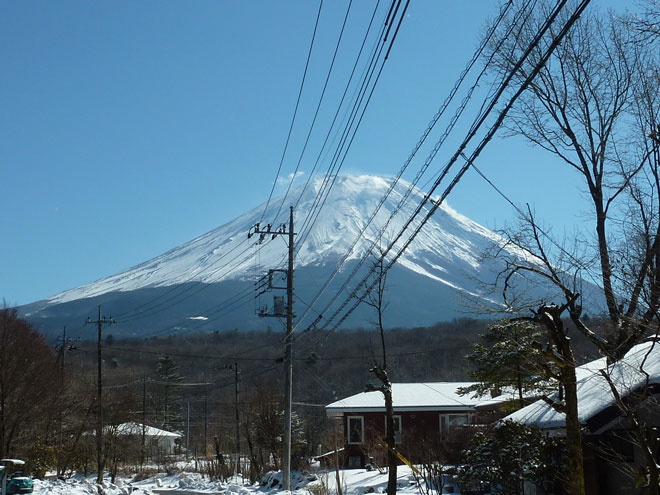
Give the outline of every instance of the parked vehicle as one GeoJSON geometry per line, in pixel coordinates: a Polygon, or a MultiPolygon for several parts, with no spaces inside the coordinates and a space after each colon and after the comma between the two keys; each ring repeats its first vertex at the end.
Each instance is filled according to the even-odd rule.
{"type": "Polygon", "coordinates": [[[33,482],[32,478],[23,475],[19,468],[25,465],[25,461],[18,459],[0,459],[0,495],[13,495],[31,493],[33,492],[33,482]]]}

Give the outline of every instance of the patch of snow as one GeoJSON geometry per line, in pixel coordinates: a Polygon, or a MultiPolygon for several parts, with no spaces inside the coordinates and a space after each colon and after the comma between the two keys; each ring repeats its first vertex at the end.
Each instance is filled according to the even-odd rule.
{"type": "MultiPolygon", "coordinates": [[[[105,495],[147,494],[198,495],[216,495],[225,494],[248,495],[280,494],[285,492],[281,487],[282,472],[270,472],[257,484],[244,484],[240,479],[227,484],[211,480],[198,473],[183,472],[171,475],[160,474],[140,481],[134,481],[128,478],[120,478],[114,485],[106,480],[103,485],[105,495]]],[[[385,493],[388,476],[386,471],[358,469],[343,469],[338,472],[344,495],[363,495],[369,493],[385,493]]],[[[98,493],[95,477],[84,478],[77,476],[67,480],[34,480],[34,495],[90,495],[98,493]]],[[[323,486],[327,493],[337,493],[337,477],[335,471],[320,470],[313,473],[292,471],[291,476],[292,489],[289,493],[293,495],[309,495],[313,486],[323,486]]],[[[402,495],[416,495],[420,494],[419,480],[408,466],[397,466],[397,491],[402,495]]],[[[457,486],[447,477],[442,493],[460,493],[457,486]]]]}

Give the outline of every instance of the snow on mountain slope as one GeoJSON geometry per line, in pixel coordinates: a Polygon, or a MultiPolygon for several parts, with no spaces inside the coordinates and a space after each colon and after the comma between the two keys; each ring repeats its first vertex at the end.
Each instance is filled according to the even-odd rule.
{"type": "MultiPolygon", "coordinates": [[[[259,247],[257,235],[247,239],[248,230],[261,220],[265,205],[261,205],[230,222],[191,241],[142,264],[89,284],[57,294],[44,302],[50,305],[96,296],[116,291],[130,291],[144,288],[168,286],[190,282],[214,283],[229,280],[254,280],[255,276],[270,268],[281,266],[285,258],[286,248],[280,237],[272,241],[269,235],[259,247]]],[[[484,251],[501,241],[497,235],[443,204],[399,260],[400,266],[453,288],[477,295],[475,278],[484,267],[479,259],[484,251]]],[[[394,179],[363,175],[338,177],[311,231],[300,248],[296,260],[296,271],[308,266],[333,264],[348,251],[394,179]]],[[[406,181],[400,181],[357,243],[348,260],[359,259],[367,250],[380,231],[384,229],[384,240],[378,244],[383,246],[397,233],[423,198],[423,192],[415,188],[399,213],[387,224],[388,220],[410,186],[406,181]]],[[[310,182],[294,213],[295,231],[304,233],[305,220],[323,183],[321,179],[310,182]]],[[[280,198],[272,200],[261,224],[261,228],[279,212],[277,221],[273,222],[273,230],[288,219],[289,207],[280,198]]],[[[287,201],[296,201],[302,190],[301,186],[291,191],[287,201]]]]}

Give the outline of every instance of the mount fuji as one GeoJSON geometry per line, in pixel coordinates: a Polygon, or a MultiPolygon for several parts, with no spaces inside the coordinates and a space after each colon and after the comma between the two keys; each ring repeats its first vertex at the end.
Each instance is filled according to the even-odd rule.
{"type": "MultiPolygon", "coordinates": [[[[118,321],[111,331],[114,336],[148,336],[195,331],[281,328],[280,318],[259,318],[259,307],[271,306],[273,296],[284,295],[284,291],[276,289],[255,296],[265,288],[259,281],[269,269],[281,270],[286,267],[286,236],[253,236],[249,240],[247,234],[259,222],[262,230],[288,224],[289,202],[297,202],[294,212],[295,247],[294,304],[297,328],[305,328],[321,315],[321,324],[331,316],[377,259],[369,250],[377,252],[400,230],[424,197],[424,193],[403,180],[398,181],[375,215],[377,207],[393,183],[393,179],[363,175],[333,177],[334,184],[326,198],[322,195],[323,179],[292,189],[287,198],[278,198],[253,209],[224,225],[155,258],[119,273],[19,308],[20,312],[44,333],[51,334],[66,324],[72,334],[90,334],[82,325],[88,316],[94,316],[98,304],[118,321]],[[355,272],[351,281],[341,290],[349,276],[355,272]],[[317,297],[327,281],[327,288],[317,297]]],[[[491,282],[501,268],[496,260],[483,261],[482,254],[503,244],[499,236],[443,204],[425,226],[387,274],[385,320],[386,327],[408,327],[423,326],[461,316],[473,316],[476,305],[498,306],[497,297],[485,288],[484,282],[491,282]]],[[[370,327],[375,318],[374,309],[362,304],[342,324],[342,328],[370,327]]],[[[275,271],[274,286],[286,286],[275,271]]]]}

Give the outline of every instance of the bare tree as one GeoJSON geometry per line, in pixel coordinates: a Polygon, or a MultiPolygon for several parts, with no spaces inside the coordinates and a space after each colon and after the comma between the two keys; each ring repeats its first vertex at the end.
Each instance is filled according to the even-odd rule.
{"type": "Polygon", "coordinates": [[[0,383],[0,457],[6,457],[14,448],[16,444],[25,444],[37,440],[35,436],[43,419],[43,413],[55,405],[58,394],[62,387],[61,370],[56,364],[56,357],[54,351],[46,345],[42,336],[25,320],[18,317],[15,309],[2,308],[0,312],[0,383]]]}
{"type": "Polygon", "coordinates": [[[640,42],[656,43],[660,42],[660,2],[657,0],[640,0],[639,3],[642,8],[641,14],[633,15],[627,15],[624,19],[630,27],[636,31],[640,42]]]}
{"type": "Polygon", "coordinates": [[[362,301],[376,310],[377,318],[377,326],[380,336],[382,352],[382,363],[375,362],[370,370],[380,382],[379,387],[372,384],[367,385],[367,390],[378,390],[383,393],[385,404],[385,441],[387,452],[388,476],[387,495],[394,495],[397,490],[397,463],[395,430],[396,426],[393,407],[392,384],[387,371],[387,357],[383,319],[383,314],[386,308],[385,296],[386,282],[385,260],[382,253],[375,262],[374,278],[376,277],[375,286],[362,301]]]}
{"type": "MultiPolygon", "coordinates": [[[[559,302],[550,304],[539,300],[530,319],[546,328],[550,343],[545,357],[558,368],[557,378],[563,389],[561,400],[552,402],[554,408],[566,414],[567,447],[569,452],[569,492],[584,494],[580,424],[578,420],[575,375],[576,360],[571,345],[568,328],[561,318],[568,316],[575,327],[612,361],[617,360],[648,334],[660,307],[660,184],[658,173],[657,71],[652,70],[650,51],[635,40],[633,31],[627,29],[611,14],[604,16],[592,11],[579,20],[508,116],[507,126],[510,133],[520,135],[553,155],[558,165],[571,168],[586,191],[595,237],[578,235],[571,250],[551,239],[539,226],[530,209],[524,217],[521,230],[507,234],[508,242],[523,252],[525,256],[509,257],[503,276],[505,300],[511,301],[516,280],[522,277],[532,277],[555,286],[559,291],[559,302]],[[605,335],[597,335],[584,317],[584,300],[581,288],[583,278],[591,279],[600,287],[610,325],[605,335]]],[[[505,40],[494,54],[500,74],[506,74],[536,31],[549,5],[543,3],[537,19],[520,28],[520,37],[505,40]]],[[[542,45],[529,63],[531,68],[542,52],[542,45]]]]}

